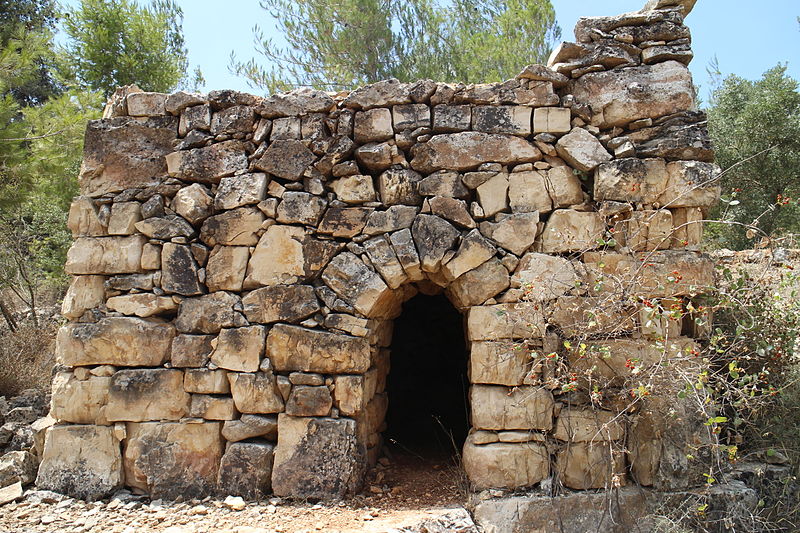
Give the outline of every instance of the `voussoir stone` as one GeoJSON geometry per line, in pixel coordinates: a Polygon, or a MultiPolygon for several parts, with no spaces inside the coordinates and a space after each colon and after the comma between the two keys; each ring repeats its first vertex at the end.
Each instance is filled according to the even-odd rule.
{"type": "Polygon", "coordinates": [[[357,256],[349,252],[343,252],[332,259],[322,274],[322,280],[345,301],[352,305],[362,314],[369,317],[385,316],[395,310],[396,298],[393,292],[379,274],[372,270],[357,256]]]}
{"type": "Polygon", "coordinates": [[[420,258],[422,269],[428,272],[438,271],[445,253],[454,247],[460,235],[459,231],[449,223],[441,218],[431,215],[418,215],[414,221],[411,230],[420,258]]]}
{"type": "Polygon", "coordinates": [[[295,326],[276,324],[270,331],[267,338],[267,354],[274,368],[279,372],[294,371],[329,373],[364,373],[370,366],[370,349],[368,341],[364,338],[332,333],[295,326]]]}
{"type": "Polygon", "coordinates": [[[513,135],[476,132],[459,132],[459,133],[435,135],[427,142],[419,146],[411,163],[412,168],[426,174],[442,169],[462,171],[472,169],[486,162],[497,162],[505,164],[514,164],[537,161],[542,157],[541,151],[526,140],[513,135]]]}
{"type": "Polygon", "coordinates": [[[110,495],[123,485],[123,465],[119,442],[115,437],[111,426],[80,425],[67,426],[52,426],[47,430],[42,461],[37,475],[36,484],[38,488],[53,491],[86,500],[96,500],[110,495]]]}
{"type": "Polygon", "coordinates": [[[59,331],[56,344],[56,357],[60,363],[69,366],[102,365],[133,366],[161,366],[169,357],[172,340],[175,334],[175,327],[171,324],[150,321],[129,317],[107,317],[95,323],[73,323],[63,326],[59,331]]]}

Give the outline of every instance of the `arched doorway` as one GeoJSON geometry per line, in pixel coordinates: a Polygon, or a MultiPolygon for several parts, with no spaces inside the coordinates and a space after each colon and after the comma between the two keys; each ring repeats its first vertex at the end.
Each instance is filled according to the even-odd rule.
{"type": "Polygon", "coordinates": [[[462,316],[443,294],[429,295],[420,293],[405,303],[401,314],[394,322],[390,370],[387,381],[387,388],[389,399],[386,420],[385,442],[390,453],[411,455],[429,461],[446,461],[459,455],[469,430],[468,387],[468,349],[465,342],[462,316]]]}

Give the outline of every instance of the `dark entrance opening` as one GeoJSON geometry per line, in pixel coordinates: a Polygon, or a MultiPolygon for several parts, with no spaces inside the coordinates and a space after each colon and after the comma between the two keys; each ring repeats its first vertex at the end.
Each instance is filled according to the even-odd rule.
{"type": "Polygon", "coordinates": [[[389,450],[395,453],[406,453],[426,459],[439,460],[448,459],[460,453],[469,429],[468,406],[468,354],[465,343],[462,316],[443,294],[432,296],[419,294],[404,304],[402,315],[395,320],[391,356],[391,365],[387,385],[389,400],[387,416],[387,429],[384,434],[389,450]]]}

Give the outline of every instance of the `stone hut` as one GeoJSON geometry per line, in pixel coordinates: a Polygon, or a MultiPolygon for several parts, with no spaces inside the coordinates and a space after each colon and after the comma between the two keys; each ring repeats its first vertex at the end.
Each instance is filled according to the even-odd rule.
{"type": "Polygon", "coordinates": [[[703,334],[692,299],[713,283],[713,263],[698,250],[704,213],[718,201],[720,191],[704,114],[695,108],[689,31],[682,21],[694,3],[689,0],[651,0],[641,12],[579,19],[575,42],[558,45],[547,66],[531,65],[509,82],[472,85],[386,80],[344,94],[302,89],[265,98],[232,91],[160,94],[128,88],[117,92],[102,118],[88,124],[80,185],[68,222],[75,238],[65,269],[75,276],[62,309],[69,322],[59,332],[51,414],[59,422],[48,430],[37,485],[83,498],[99,498],[123,486],[166,498],[224,493],[256,498],[269,494],[302,498],[340,498],[360,491],[366,470],[380,457],[387,408],[393,322],[413,295],[443,293],[462,316],[468,349],[470,429],[463,447],[463,466],[474,490],[535,488],[546,478],[576,490],[636,484],[670,490],[694,483],[685,451],[703,437],[688,414],[676,422],[662,414],[656,393],[631,410],[606,391],[628,392],[637,367],[682,360],[703,334]],[[653,309],[679,310],[678,315],[653,315],[653,309]]]}

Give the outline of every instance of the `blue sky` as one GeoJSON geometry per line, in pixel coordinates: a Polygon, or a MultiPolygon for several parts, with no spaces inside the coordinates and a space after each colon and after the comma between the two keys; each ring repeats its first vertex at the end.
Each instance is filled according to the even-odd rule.
{"type": "MultiPolygon", "coordinates": [[[[758,79],[763,72],[781,62],[788,62],[790,76],[800,80],[800,26],[797,21],[800,10],[799,0],[763,0],[759,2],[740,0],[698,0],[694,10],[686,19],[686,23],[692,30],[695,58],[690,66],[697,85],[701,86],[701,97],[706,98],[709,81],[706,69],[712,59],[716,56],[723,74],[735,74],[750,79],[758,79]]],[[[228,73],[229,55],[233,50],[241,60],[253,56],[252,26],[257,23],[267,32],[275,27],[267,12],[260,8],[258,0],[228,0],[222,3],[218,0],[176,0],[184,12],[184,31],[192,68],[199,64],[206,80],[205,90],[229,88],[243,90],[250,90],[243,79],[228,73]]],[[[573,29],[579,16],[613,15],[640,9],[646,0],[552,0],[562,32],[562,40],[573,40],[573,29]]],[[[67,0],[66,4],[75,5],[77,0],[67,0]]]]}

